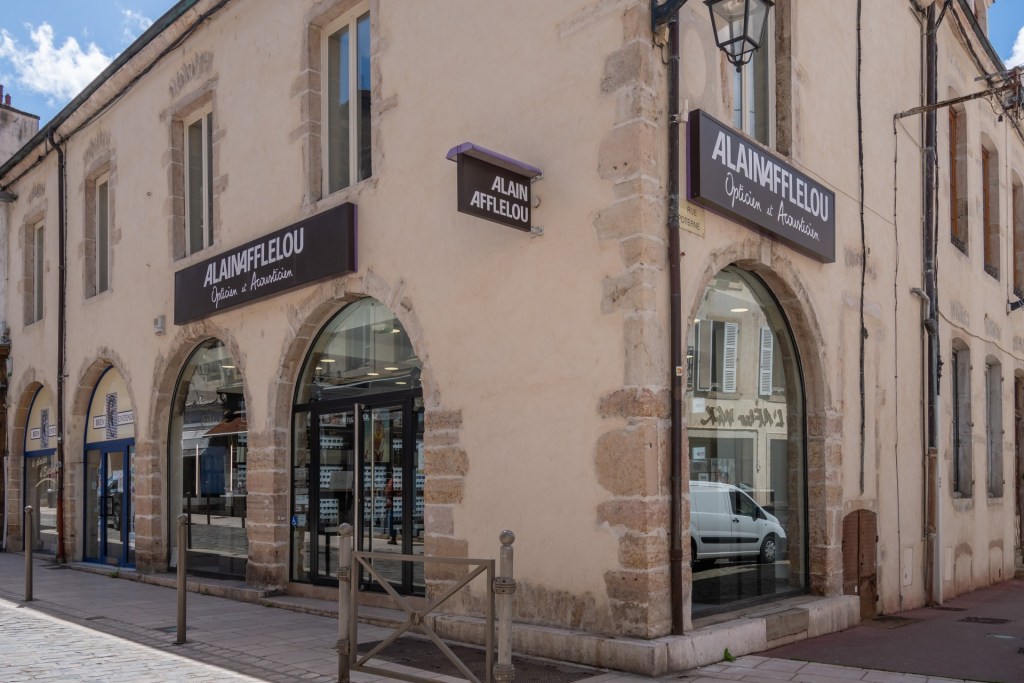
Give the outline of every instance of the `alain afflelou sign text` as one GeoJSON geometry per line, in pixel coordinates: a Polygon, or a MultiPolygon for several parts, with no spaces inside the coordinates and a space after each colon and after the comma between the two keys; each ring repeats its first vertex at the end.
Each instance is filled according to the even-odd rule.
{"type": "Polygon", "coordinates": [[[688,173],[690,201],[785,243],[820,262],[835,262],[835,193],[768,152],[764,148],[699,110],[694,110],[689,114],[688,133],[688,173]]]}
{"type": "Polygon", "coordinates": [[[177,272],[175,276],[175,307],[174,322],[178,325],[329,277],[342,276],[356,271],[356,206],[351,203],[345,203],[177,272]]]}

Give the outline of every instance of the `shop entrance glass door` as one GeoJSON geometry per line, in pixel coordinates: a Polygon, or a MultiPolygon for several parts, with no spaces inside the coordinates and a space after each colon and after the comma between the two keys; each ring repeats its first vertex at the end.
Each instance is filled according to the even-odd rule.
{"type": "MultiPolygon", "coordinates": [[[[363,447],[360,452],[361,518],[357,533],[357,549],[366,552],[422,555],[424,528],[422,445],[423,424],[422,398],[394,404],[364,407],[359,414],[363,447]]],[[[377,560],[372,563],[376,571],[401,592],[407,594],[424,594],[423,565],[419,563],[385,560],[377,560]]],[[[368,572],[362,571],[359,580],[363,588],[380,589],[368,572]]]]}
{"type": "MultiPolygon", "coordinates": [[[[310,460],[308,467],[297,468],[294,486],[293,549],[300,576],[308,572],[311,582],[335,586],[339,551],[339,526],[347,522],[355,528],[356,550],[423,555],[423,469],[422,446],[423,422],[422,398],[417,397],[383,405],[353,403],[324,405],[312,413],[308,424],[310,460]]],[[[397,561],[378,561],[375,566],[401,593],[424,594],[422,564],[397,561]]],[[[365,572],[359,579],[364,588],[374,588],[365,572]]]]}
{"type": "Polygon", "coordinates": [[[86,470],[85,559],[115,566],[132,566],[135,562],[134,503],[133,468],[134,464],[134,443],[116,445],[110,444],[89,447],[86,453],[86,470]]]}
{"type": "Polygon", "coordinates": [[[314,580],[335,580],[339,554],[339,528],[342,523],[354,524],[356,461],[355,406],[346,409],[317,415],[315,423],[318,427],[319,439],[314,440],[313,459],[309,484],[309,501],[308,512],[313,542],[309,550],[314,571],[314,580]]]}

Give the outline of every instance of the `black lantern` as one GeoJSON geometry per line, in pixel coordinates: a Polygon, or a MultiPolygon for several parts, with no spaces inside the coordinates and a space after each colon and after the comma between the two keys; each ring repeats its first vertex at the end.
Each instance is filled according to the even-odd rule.
{"type": "Polygon", "coordinates": [[[738,70],[749,61],[753,54],[763,43],[767,27],[767,19],[770,8],[774,5],[773,0],[703,0],[709,9],[718,47],[725,52],[728,59],[738,70]]]}

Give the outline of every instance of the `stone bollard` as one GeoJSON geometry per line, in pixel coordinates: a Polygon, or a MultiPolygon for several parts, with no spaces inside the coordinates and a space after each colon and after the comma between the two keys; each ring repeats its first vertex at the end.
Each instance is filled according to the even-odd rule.
{"type": "Polygon", "coordinates": [[[181,513],[177,518],[178,527],[177,532],[177,542],[178,546],[177,559],[177,623],[176,644],[184,644],[186,640],[186,607],[187,585],[187,524],[188,516],[181,513]]]}
{"type": "Polygon", "coordinates": [[[350,683],[350,656],[353,645],[350,638],[353,619],[351,613],[352,589],[353,527],[347,523],[340,525],[339,534],[339,560],[336,574],[339,582],[338,591],[338,638],[337,642],[338,662],[338,683],[350,683]]]}
{"type": "Polygon", "coordinates": [[[497,602],[498,622],[497,627],[498,657],[493,669],[493,680],[497,683],[513,681],[515,668],[512,664],[512,624],[513,602],[517,582],[513,578],[513,545],[515,538],[513,531],[505,530],[500,533],[499,538],[502,545],[499,557],[499,572],[494,582],[494,592],[497,602]]]}
{"type": "Polygon", "coordinates": [[[25,602],[33,601],[33,584],[32,539],[34,526],[33,523],[33,510],[32,506],[25,506],[25,520],[23,532],[25,563],[25,602]]]}

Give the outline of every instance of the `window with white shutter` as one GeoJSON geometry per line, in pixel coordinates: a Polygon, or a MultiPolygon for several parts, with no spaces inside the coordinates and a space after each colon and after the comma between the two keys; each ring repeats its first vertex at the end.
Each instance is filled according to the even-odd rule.
{"type": "Polygon", "coordinates": [[[725,393],[736,393],[737,354],[738,336],[739,325],[735,323],[724,323],[724,334],[721,390],[725,393]]]}
{"type": "Polygon", "coordinates": [[[774,347],[774,338],[770,328],[766,327],[761,327],[760,334],[759,379],[759,387],[758,394],[761,396],[771,396],[773,392],[774,347]]]}

